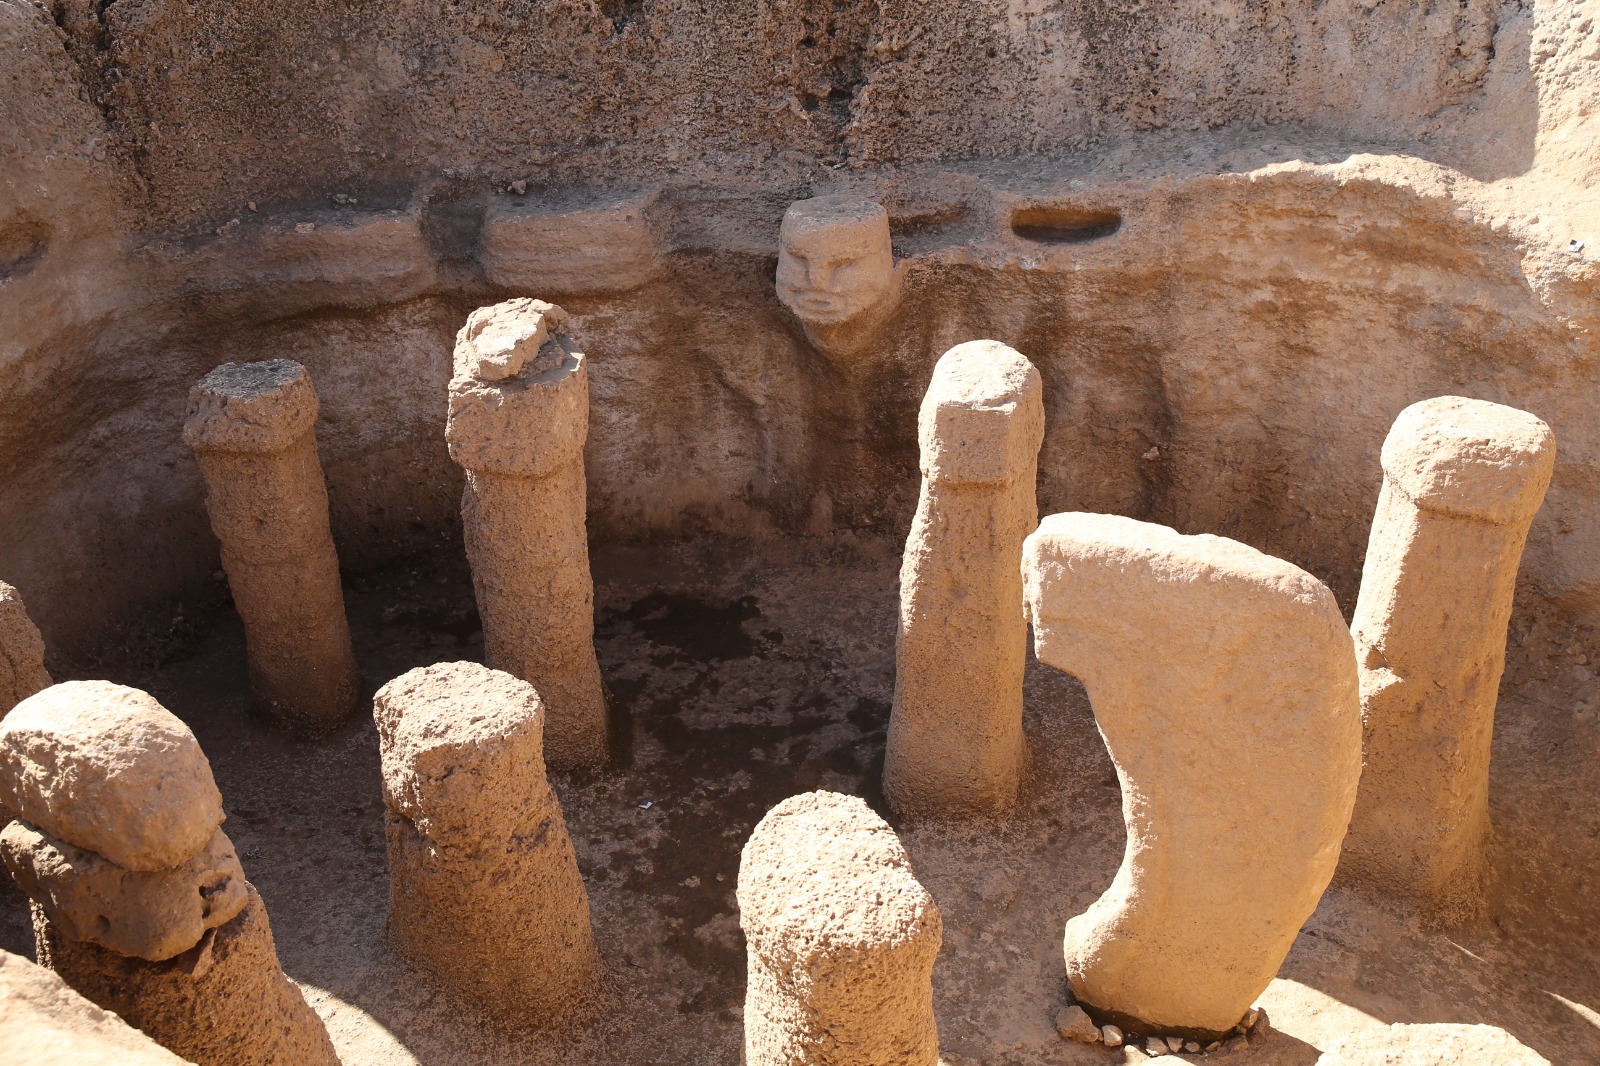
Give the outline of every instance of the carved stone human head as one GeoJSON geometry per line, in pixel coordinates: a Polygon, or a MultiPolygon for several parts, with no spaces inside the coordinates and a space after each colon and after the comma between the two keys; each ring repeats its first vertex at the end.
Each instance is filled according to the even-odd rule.
{"type": "Polygon", "coordinates": [[[797,316],[813,344],[828,354],[847,354],[864,344],[893,309],[898,294],[900,275],[894,263],[887,213],[882,206],[871,201],[838,197],[824,197],[794,202],[782,221],[776,283],[778,298],[797,316]]]}

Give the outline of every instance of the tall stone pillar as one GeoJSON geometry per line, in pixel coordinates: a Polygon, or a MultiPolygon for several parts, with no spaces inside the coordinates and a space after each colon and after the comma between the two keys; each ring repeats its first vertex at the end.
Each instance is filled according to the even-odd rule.
{"type": "Polygon", "coordinates": [[[559,307],[537,300],[519,299],[474,311],[457,337],[446,434],[452,458],[466,470],[463,510],[464,535],[484,631],[488,665],[528,681],[537,689],[546,709],[545,757],[557,769],[597,768],[608,759],[606,701],[593,645],[593,587],[588,556],[583,452],[588,428],[588,359],[566,332],[567,315],[559,307]]]}
{"type": "Polygon", "coordinates": [[[1333,875],[1361,771],[1359,702],[1353,643],[1331,591],[1305,571],[1236,542],[1213,536],[1183,536],[1166,527],[1115,516],[1073,513],[1047,516],[1023,548],[1025,593],[1038,659],[1082,680],[1121,782],[1128,844],[1110,889],[1065,927],[1066,970],[1078,1002],[1098,1020],[1195,1039],[1214,1040],[1235,1026],[1267,987],[1333,875]]]}
{"type": "Polygon", "coordinates": [[[758,823],[743,851],[737,886],[740,919],[748,947],[744,1066],[858,1066],[869,1063],[902,1066],[938,1066],[939,1046],[932,1000],[932,970],[942,937],[941,917],[930,895],[916,879],[908,856],[892,829],[859,799],[828,792],[815,792],[783,800],[758,823]]]}
{"type": "Polygon", "coordinates": [[[1044,432],[1042,387],[1037,370],[1022,354],[994,341],[974,341],[952,348],[937,363],[919,415],[922,482],[919,503],[903,556],[894,702],[888,733],[884,783],[889,803],[904,817],[930,817],[1001,813],[1014,803],[1024,758],[1022,687],[1027,645],[1020,568],[1023,540],[1037,526],[1036,467],[1044,432]]]}
{"type": "Polygon", "coordinates": [[[557,798],[547,783],[542,751],[545,716],[539,694],[525,681],[478,664],[461,662],[415,669],[384,686],[375,697],[374,712],[380,734],[391,885],[388,933],[399,951],[465,1004],[513,1026],[538,1026],[569,1018],[585,1006],[599,982],[600,967],[591,931],[588,899],[557,798]]]}
{"type": "Polygon", "coordinates": [[[221,826],[224,814],[208,763],[189,729],[146,693],[105,682],[71,682],[51,687],[19,704],[0,725],[0,801],[18,814],[0,835],[0,856],[32,903],[38,959],[85,998],[118,1016],[176,1054],[201,1066],[337,1066],[338,1061],[323,1025],[279,965],[266,913],[221,826]]]}
{"type": "Polygon", "coordinates": [[[1554,469],[1555,443],[1549,426],[1531,414],[1490,402],[1447,396],[1416,403],[1400,413],[1381,450],[1384,476],[1352,625],[1361,671],[1365,764],[1354,818],[1345,847],[1340,877],[1378,892],[1407,899],[1434,921],[1456,921],[1481,907],[1485,849],[1490,831],[1488,793],[1491,741],[1517,570],[1532,519],[1542,502],[1554,469]]]}
{"type": "Polygon", "coordinates": [[[328,516],[328,499],[313,433],[319,404],[307,370],[295,362],[281,360],[219,365],[191,390],[183,440],[196,453],[208,490],[207,508],[236,607],[245,627],[252,689],[258,709],[293,731],[313,736],[335,727],[356,707],[359,687],[328,516]]]}
{"type": "Polygon", "coordinates": [[[51,679],[44,665],[44,644],[37,628],[28,615],[19,592],[8,584],[0,581],[0,720],[17,703],[49,686],[51,679]]]}

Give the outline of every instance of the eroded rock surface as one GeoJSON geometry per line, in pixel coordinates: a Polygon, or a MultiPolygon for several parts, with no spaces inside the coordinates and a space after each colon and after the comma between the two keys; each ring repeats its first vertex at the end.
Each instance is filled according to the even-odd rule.
{"type": "Polygon", "coordinates": [[[0,581],[0,720],[4,717],[15,704],[50,685],[51,679],[44,665],[44,644],[37,628],[29,617],[18,590],[0,581]]]}
{"type": "Polygon", "coordinates": [[[0,1050],[0,1060],[30,1066],[176,1066],[184,1062],[115,1015],[94,1005],[67,985],[57,974],[9,952],[0,951],[0,1050]]]}

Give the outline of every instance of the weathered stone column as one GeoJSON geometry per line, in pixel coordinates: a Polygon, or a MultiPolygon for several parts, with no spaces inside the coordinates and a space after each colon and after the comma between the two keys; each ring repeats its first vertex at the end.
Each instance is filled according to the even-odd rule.
{"type": "Polygon", "coordinates": [[[319,404],[307,370],[293,361],[283,360],[222,364],[191,389],[183,441],[194,449],[206,482],[211,525],[221,543],[221,560],[246,633],[251,685],[258,708],[287,727],[312,736],[338,725],[356,706],[359,688],[328,515],[328,500],[313,433],[319,404]]]}
{"type": "Polygon", "coordinates": [[[457,337],[447,433],[451,457],[467,471],[463,507],[464,534],[484,629],[487,663],[532,683],[546,709],[545,757],[557,769],[596,768],[608,758],[606,702],[593,645],[593,587],[588,558],[583,452],[588,426],[588,359],[565,332],[567,316],[558,306],[523,298],[475,311],[457,337]]]}
{"type": "Polygon", "coordinates": [[[0,725],[0,800],[19,816],[0,835],[0,856],[31,900],[38,958],[81,994],[198,1066],[336,1066],[337,1059],[322,1023],[280,968],[264,909],[221,826],[224,814],[208,763],[189,729],[146,693],[105,682],[70,682],[52,687],[20,703],[0,725]]]}
{"type": "Polygon", "coordinates": [[[557,798],[547,783],[542,752],[545,712],[538,693],[525,680],[465,661],[414,669],[380,689],[373,707],[380,735],[391,884],[388,933],[398,950],[466,1004],[513,1026],[538,1025],[564,1020],[583,1008],[598,983],[600,968],[591,930],[588,900],[557,798]]]}
{"type": "Polygon", "coordinates": [[[748,947],[744,1066],[858,1066],[869,1063],[902,1066],[937,1066],[940,1051],[932,1000],[932,970],[942,937],[941,917],[931,897],[914,876],[909,857],[891,828],[859,799],[828,792],[815,792],[783,800],[758,823],[743,851],[737,887],[738,904],[748,947]]]}
{"type": "Polygon", "coordinates": [[[28,615],[17,589],[0,581],[0,720],[18,703],[49,686],[51,679],[43,664],[44,646],[38,630],[28,615]]]}
{"type": "Polygon", "coordinates": [[[937,362],[919,417],[922,480],[920,500],[903,556],[894,702],[888,733],[884,783],[889,802],[904,817],[931,817],[1004,812],[1014,803],[1024,757],[1022,688],[1027,646],[1020,569],[1023,539],[1037,526],[1036,467],[1044,432],[1042,387],[1037,370],[1022,354],[994,341],[974,341],[954,347],[937,362]]]}
{"type": "Polygon", "coordinates": [[[1183,536],[1163,526],[1113,516],[1077,513],[1048,516],[1025,543],[1023,574],[1037,657],[1083,681],[1121,782],[1128,841],[1121,866],[1107,892],[1065,927],[1066,971],[1080,1004],[1102,1021],[1197,1039],[1213,1040],[1237,1024],[1271,980],[1334,873],[1361,769],[1359,701],[1353,644],[1331,591],[1305,571],[1236,542],[1212,536],[1183,536]]]}
{"type": "Polygon", "coordinates": [[[1355,884],[1412,901],[1434,920],[1453,922],[1481,906],[1484,853],[1490,831],[1488,793],[1491,740],[1517,571],[1531,521],[1543,499],[1554,469],[1555,443],[1549,426],[1531,414],[1496,404],[1458,397],[1442,397],[1413,404],[1399,415],[1381,450],[1384,476],[1352,625],[1361,672],[1366,764],[1340,873],[1355,884]]]}

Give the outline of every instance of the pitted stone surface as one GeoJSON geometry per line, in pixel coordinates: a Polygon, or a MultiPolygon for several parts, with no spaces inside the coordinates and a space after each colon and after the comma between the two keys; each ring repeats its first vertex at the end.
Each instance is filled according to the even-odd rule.
{"type": "Polygon", "coordinates": [[[56,838],[96,853],[129,871],[164,871],[186,862],[203,849],[225,817],[209,763],[190,729],[153,698],[141,691],[102,681],[76,681],[55,685],[20,703],[0,724],[0,804],[56,838]]]}
{"type": "Polygon", "coordinates": [[[230,921],[246,904],[246,883],[236,852],[224,831],[217,829],[202,852],[174,869],[154,872],[131,872],[96,854],[54,838],[19,820],[0,830],[0,856],[20,887],[69,939],[95,943],[119,954],[160,962],[192,948],[208,930],[230,921]]]}
{"type": "Polygon", "coordinates": [[[747,938],[750,970],[744,1017],[747,1066],[885,1064],[934,1066],[938,1058],[937,1030],[932,1008],[931,971],[943,933],[939,911],[912,871],[910,859],[892,829],[859,799],[826,792],[815,792],[783,800],[759,822],[743,850],[737,888],[741,925],[747,938]]]}
{"type": "Polygon", "coordinates": [[[1532,414],[1499,404],[1456,396],[1444,396],[1412,404],[1399,414],[1382,448],[1382,463],[1386,478],[1421,510],[1503,524],[1526,521],[1541,504],[1553,472],[1556,457],[1554,436],[1549,426],[1532,414]]]}
{"type": "Polygon", "coordinates": [[[0,950],[0,1061],[17,1066],[175,1066],[186,1063],[110,1012],[99,1008],[69,987],[58,975],[17,955],[0,950]]]}
{"type": "Polygon", "coordinates": [[[191,389],[183,437],[185,444],[198,451],[209,450],[254,453],[282,452],[314,428],[318,412],[318,400],[306,368],[286,358],[249,363],[225,363],[210,372],[191,389]]]}
{"type": "Polygon", "coordinates": [[[1082,680],[1121,781],[1128,844],[1110,889],[1065,927],[1066,970],[1079,1003],[1106,1020],[1193,1038],[1214,1037],[1232,1028],[1265,990],[1333,875],[1361,771],[1359,702],[1353,644],[1332,593],[1319,581],[1291,564],[1222,537],[1182,535],[1162,526],[1109,515],[1060,514],[1047,517],[1025,543],[1023,572],[1037,658],[1082,680]]]}
{"type": "Polygon", "coordinates": [[[885,793],[901,816],[956,816],[1004,811],[1014,802],[1024,758],[1022,687],[1027,641],[1020,570],[1023,539],[1037,526],[1036,479],[1038,451],[1044,436],[1043,390],[1038,372],[1022,354],[994,341],[975,341],[952,348],[937,363],[918,418],[923,483],[902,563],[895,689],[884,770],[885,793]]]}
{"type": "Polygon", "coordinates": [[[15,704],[49,686],[51,679],[44,665],[44,645],[39,632],[27,612],[18,589],[0,581],[0,720],[4,717],[15,704]]]}

